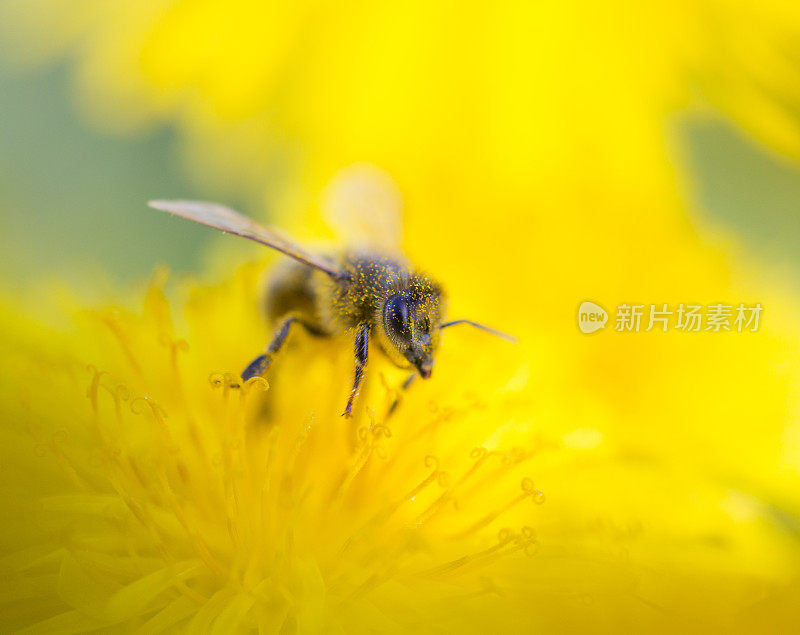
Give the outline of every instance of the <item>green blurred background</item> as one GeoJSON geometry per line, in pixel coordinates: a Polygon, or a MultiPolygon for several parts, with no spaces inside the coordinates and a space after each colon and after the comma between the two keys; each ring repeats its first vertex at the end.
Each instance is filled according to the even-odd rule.
{"type": "MultiPolygon", "coordinates": [[[[149,274],[161,262],[178,272],[197,270],[214,233],[188,223],[178,223],[144,207],[147,197],[212,197],[215,192],[190,178],[177,157],[174,130],[164,126],[137,136],[111,136],[100,133],[81,118],[72,104],[69,70],[65,64],[21,72],[0,65],[0,199],[3,203],[0,231],[0,263],[9,275],[3,277],[3,284],[22,289],[30,280],[56,273],[62,278],[84,280],[86,273],[103,269],[114,282],[131,282],[149,274]]],[[[691,115],[672,120],[673,150],[686,160],[675,161],[686,173],[698,229],[729,233],[759,260],[797,269],[800,260],[800,171],[721,120],[691,115]]],[[[225,203],[247,206],[244,200],[232,200],[229,192],[225,203]]]]}

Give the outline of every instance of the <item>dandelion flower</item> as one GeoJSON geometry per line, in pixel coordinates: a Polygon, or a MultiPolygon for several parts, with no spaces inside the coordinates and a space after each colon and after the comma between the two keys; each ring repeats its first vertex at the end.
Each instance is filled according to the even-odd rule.
{"type": "Polygon", "coordinates": [[[114,309],[82,313],[73,342],[34,331],[12,343],[5,370],[15,369],[12,393],[4,392],[5,473],[12,474],[6,494],[16,513],[2,530],[17,549],[6,557],[5,620],[16,626],[34,623],[40,631],[76,632],[105,627],[138,628],[152,632],[180,625],[199,632],[377,630],[418,627],[438,618],[444,624],[486,597],[499,597],[493,569],[507,560],[528,567],[537,545],[533,524],[544,495],[532,481],[532,449],[499,442],[486,412],[517,409],[518,392],[502,374],[487,391],[471,392],[468,384],[409,400],[396,424],[383,413],[395,390],[377,374],[364,398],[369,405],[351,422],[339,417],[352,362],[338,346],[300,340],[279,362],[275,382],[257,378],[242,384],[236,373],[208,371],[247,356],[247,310],[256,280],[250,267],[221,287],[194,291],[185,311],[189,343],[176,335],[162,289],[155,283],[148,292],[141,315],[114,309]]]}
{"type": "Polygon", "coordinates": [[[158,276],[147,291],[141,309],[78,310],[68,334],[38,325],[7,303],[2,314],[2,449],[4,498],[2,619],[5,629],[27,627],[36,632],[130,631],[261,632],[528,631],[534,627],[557,628],[726,624],[790,574],[788,540],[762,520],[764,502],[710,480],[685,478],[657,462],[622,458],[602,414],[569,421],[529,385],[551,392],[554,383],[527,364],[525,352],[506,347],[478,354],[447,337],[435,377],[405,397],[395,419],[385,418],[398,379],[390,367],[375,361],[356,416],[350,422],[339,416],[352,365],[349,343],[296,337],[267,377],[241,382],[234,369],[253,352],[253,335],[261,328],[253,297],[260,268],[249,265],[215,287],[189,284],[174,320],[158,276]],[[597,511],[623,497],[636,516],[597,511]],[[656,510],[646,499],[667,481],[656,510]],[[732,555],[763,558],[766,562],[730,560],[732,555]]]}
{"type": "Polygon", "coordinates": [[[267,632],[446,632],[787,630],[797,622],[800,437],[797,408],[799,342],[792,284],[771,283],[723,236],[710,245],[695,231],[664,132],[666,115],[700,104],[724,111],[769,146],[795,158],[799,153],[792,40],[800,23],[791,3],[730,6],[712,2],[599,11],[588,2],[540,7],[515,2],[458,14],[413,2],[391,12],[378,5],[353,12],[241,2],[63,3],[4,2],[0,29],[30,57],[77,59],[78,100],[98,126],[130,132],[158,120],[178,126],[191,172],[221,188],[260,198],[275,164],[287,167],[286,192],[269,194],[270,201],[309,199],[336,170],[356,159],[376,162],[396,175],[410,204],[405,228],[410,255],[437,272],[451,291],[453,313],[493,322],[520,337],[518,348],[486,343],[478,334],[447,332],[432,379],[413,388],[391,420],[384,413],[403,377],[375,357],[354,419],[339,417],[352,374],[352,341],[317,341],[297,332],[265,379],[240,385],[236,374],[268,338],[253,300],[261,267],[245,267],[214,285],[187,283],[167,301],[160,279],[138,300],[96,309],[77,301],[49,315],[11,298],[0,309],[0,453],[5,520],[0,525],[2,627],[47,632],[122,631],[267,632]],[[603,303],[760,301],[769,317],[756,334],[602,333],[586,338],[575,329],[574,307],[585,298],[603,303]]]}

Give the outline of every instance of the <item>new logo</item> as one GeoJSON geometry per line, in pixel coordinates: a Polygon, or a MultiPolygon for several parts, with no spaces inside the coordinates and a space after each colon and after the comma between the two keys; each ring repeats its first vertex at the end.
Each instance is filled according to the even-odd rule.
{"type": "Polygon", "coordinates": [[[590,334],[604,328],[608,320],[608,314],[604,308],[593,302],[589,301],[585,301],[580,304],[578,311],[578,326],[582,333],[586,334],[590,334]]]}

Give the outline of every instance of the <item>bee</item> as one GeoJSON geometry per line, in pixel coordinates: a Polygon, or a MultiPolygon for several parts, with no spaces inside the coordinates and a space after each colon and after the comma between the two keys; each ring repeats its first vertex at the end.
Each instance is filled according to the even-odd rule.
{"type": "MultiPolygon", "coordinates": [[[[265,303],[267,321],[275,326],[274,334],[266,349],[246,366],[241,374],[243,380],[264,374],[294,328],[302,327],[315,336],[327,337],[342,333],[354,333],[355,373],[343,416],[349,418],[363,382],[371,343],[375,344],[397,367],[413,369],[401,388],[407,389],[417,375],[424,379],[430,378],[442,330],[460,324],[467,324],[514,343],[513,337],[474,321],[463,319],[445,321],[446,298],[442,287],[437,281],[413,268],[395,245],[400,226],[397,199],[371,171],[357,171],[340,179],[330,208],[340,224],[367,230],[368,240],[353,244],[335,254],[313,253],[276,230],[262,226],[232,209],[216,203],[182,200],[152,200],[149,206],[256,242],[276,250],[292,259],[275,267],[266,284],[265,303]]],[[[396,399],[390,408],[390,414],[398,404],[396,399]]]]}

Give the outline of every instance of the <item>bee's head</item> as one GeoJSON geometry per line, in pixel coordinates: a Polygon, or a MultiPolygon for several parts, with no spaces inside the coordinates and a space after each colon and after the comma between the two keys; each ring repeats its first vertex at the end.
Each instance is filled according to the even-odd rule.
{"type": "Polygon", "coordinates": [[[389,296],[383,306],[381,320],[385,337],[384,349],[398,365],[415,367],[423,378],[428,378],[431,374],[434,353],[439,343],[439,326],[442,317],[443,305],[442,292],[438,285],[423,277],[413,278],[408,287],[389,296]]]}

